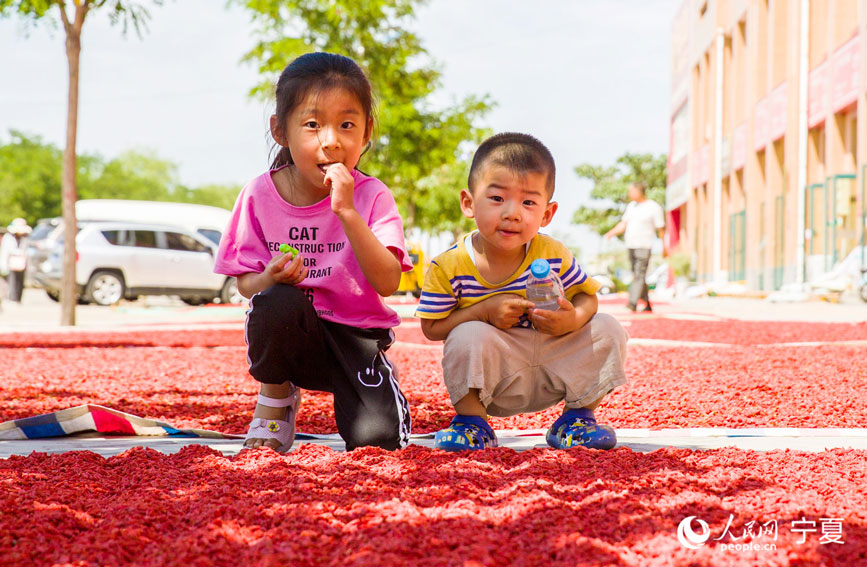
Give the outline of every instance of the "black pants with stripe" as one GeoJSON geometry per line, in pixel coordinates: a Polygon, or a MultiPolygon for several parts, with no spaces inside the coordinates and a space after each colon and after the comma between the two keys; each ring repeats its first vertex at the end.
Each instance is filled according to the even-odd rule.
{"type": "Polygon", "coordinates": [[[385,352],[395,340],[391,329],[360,329],[320,319],[303,291],[291,285],[277,284],[252,297],[246,325],[246,336],[251,375],[259,382],[273,384],[289,381],[303,389],[329,392],[334,394],[334,409],[338,431],[348,450],[363,446],[375,446],[390,450],[405,447],[409,440],[411,422],[408,403],[399,388],[397,370],[387,358],[385,352]]]}

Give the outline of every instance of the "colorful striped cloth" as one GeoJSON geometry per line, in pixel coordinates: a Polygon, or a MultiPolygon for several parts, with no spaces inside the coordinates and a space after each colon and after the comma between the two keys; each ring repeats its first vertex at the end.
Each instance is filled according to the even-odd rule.
{"type": "Polygon", "coordinates": [[[87,404],[47,414],[0,423],[0,440],[19,440],[74,435],[79,433],[94,432],[110,435],[221,438],[231,439],[245,437],[241,435],[234,435],[199,429],[179,429],[160,421],[140,417],[94,404],[87,404]]]}

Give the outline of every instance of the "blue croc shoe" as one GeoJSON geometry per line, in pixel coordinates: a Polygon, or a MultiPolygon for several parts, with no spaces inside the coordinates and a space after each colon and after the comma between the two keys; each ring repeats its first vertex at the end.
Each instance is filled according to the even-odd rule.
{"type": "Polygon", "coordinates": [[[435,448],[448,451],[477,450],[498,446],[496,434],[485,419],[478,416],[456,415],[447,428],[439,431],[435,434],[435,448]]]}
{"type": "Polygon", "coordinates": [[[556,449],[566,449],[579,446],[595,449],[607,450],[616,446],[616,435],[614,429],[609,426],[597,424],[593,411],[583,408],[566,410],[551,426],[546,435],[547,444],[556,449]]]}

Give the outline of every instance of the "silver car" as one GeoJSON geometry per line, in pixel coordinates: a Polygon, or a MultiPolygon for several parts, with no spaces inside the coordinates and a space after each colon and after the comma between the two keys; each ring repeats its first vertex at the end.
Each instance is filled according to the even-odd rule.
{"type": "MultiPolygon", "coordinates": [[[[240,301],[236,279],[213,273],[216,245],[204,236],[174,226],[120,222],[91,222],[80,227],[76,240],[76,281],[81,301],[109,306],[124,298],[133,299],[141,295],[177,295],[186,303],[193,305],[214,301],[233,303],[240,301]]],[[[34,277],[53,299],[59,299],[61,285],[63,244],[61,239],[48,259],[35,267],[34,277]]]]}

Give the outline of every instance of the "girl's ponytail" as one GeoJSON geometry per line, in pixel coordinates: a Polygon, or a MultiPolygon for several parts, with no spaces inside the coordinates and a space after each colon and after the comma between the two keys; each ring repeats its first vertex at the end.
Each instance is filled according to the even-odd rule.
{"type": "Polygon", "coordinates": [[[289,149],[290,148],[279,146],[278,145],[279,149],[270,166],[270,169],[273,170],[293,163],[289,149]]]}

